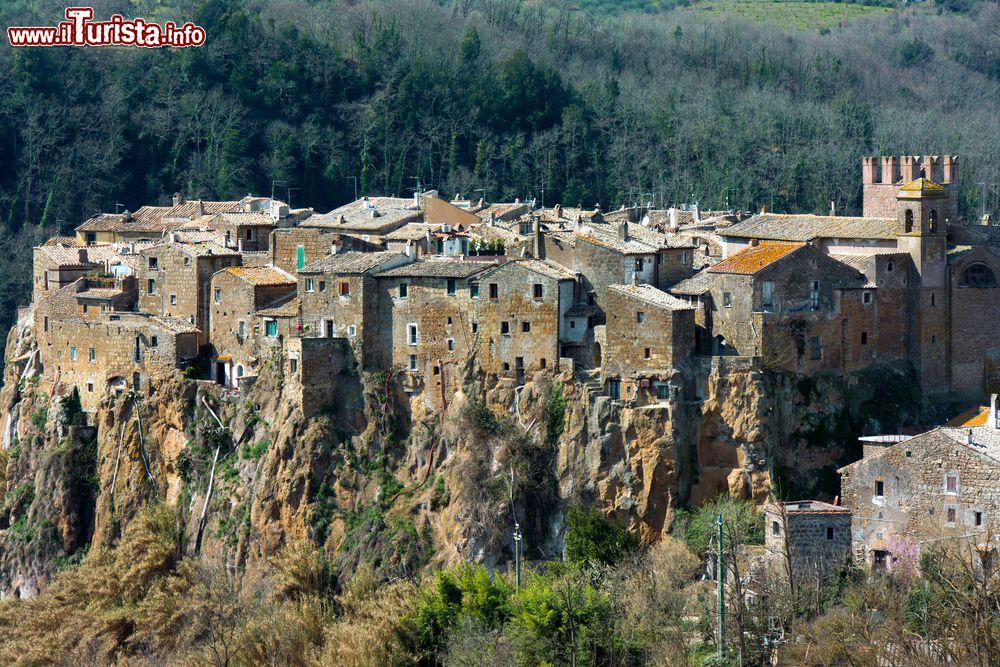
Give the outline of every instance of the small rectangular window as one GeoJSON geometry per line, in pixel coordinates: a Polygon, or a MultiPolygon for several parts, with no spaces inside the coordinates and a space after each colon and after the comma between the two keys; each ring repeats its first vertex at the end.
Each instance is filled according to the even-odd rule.
{"type": "Polygon", "coordinates": [[[644,262],[643,258],[636,258],[635,261],[635,270],[638,271],[642,271],[644,267],[644,262]]]}
{"type": "Polygon", "coordinates": [[[764,281],[762,284],[762,307],[768,308],[773,305],[774,282],[770,281],[764,281]]]}
{"type": "Polygon", "coordinates": [[[216,304],[220,304],[221,302],[221,289],[217,287],[214,291],[214,303],[216,304]]]}
{"type": "Polygon", "coordinates": [[[408,283],[403,282],[399,284],[398,295],[400,299],[406,299],[408,296],[408,283]]]}
{"type": "Polygon", "coordinates": [[[407,333],[408,344],[412,346],[417,345],[418,341],[418,329],[417,324],[408,324],[408,335],[407,333]]]}
{"type": "Polygon", "coordinates": [[[478,333],[478,322],[472,322],[471,325],[471,331],[474,335],[478,333]]]}
{"type": "Polygon", "coordinates": [[[312,278],[306,278],[305,281],[305,290],[308,294],[314,292],[314,282],[312,278]]]}
{"type": "Polygon", "coordinates": [[[813,280],[810,284],[810,307],[813,309],[817,309],[819,306],[819,281],[813,280]]]}
{"type": "Polygon", "coordinates": [[[75,347],[71,347],[70,352],[70,360],[72,361],[76,361],[77,357],[77,348],[75,347]]]}
{"type": "Polygon", "coordinates": [[[94,383],[90,381],[88,381],[86,385],[87,391],[89,393],[93,393],[94,389],[94,383]]]}
{"type": "Polygon", "coordinates": [[[479,284],[471,284],[469,290],[470,288],[470,298],[475,299],[479,298],[479,284]]]}
{"type": "Polygon", "coordinates": [[[656,387],[657,398],[660,400],[666,400],[669,396],[669,389],[668,385],[664,384],[658,384],[656,387]]]}
{"type": "Polygon", "coordinates": [[[826,526],[826,539],[829,540],[833,540],[834,538],[834,527],[830,526],[826,526]]]}
{"type": "Polygon", "coordinates": [[[351,337],[355,337],[356,335],[356,326],[351,324],[348,328],[348,336],[351,337]]]}
{"type": "Polygon", "coordinates": [[[651,357],[651,349],[649,348],[644,348],[643,355],[644,360],[649,360],[651,357]]]}
{"type": "Polygon", "coordinates": [[[325,292],[326,286],[326,282],[321,280],[320,282],[319,280],[318,291],[321,292],[325,292]]]}
{"type": "Polygon", "coordinates": [[[522,324],[521,329],[523,333],[527,333],[531,331],[531,327],[530,322],[526,321],[522,321],[522,324]]]}
{"type": "Polygon", "coordinates": [[[82,311],[84,314],[88,313],[89,307],[87,303],[83,303],[82,306],[82,311]]]}
{"type": "Polygon", "coordinates": [[[154,335],[155,336],[151,336],[150,341],[150,347],[154,348],[158,347],[158,337],[154,335]]]}
{"type": "Polygon", "coordinates": [[[95,348],[91,347],[88,350],[88,358],[90,362],[94,362],[96,359],[96,352],[95,348]]]}
{"type": "Polygon", "coordinates": [[[689,254],[687,251],[683,251],[681,257],[681,263],[686,266],[689,262],[689,254]]]}
{"type": "Polygon", "coordinates": [[[809,339],[809,343],[810,359],[814,360],[818,360],[822,358],[822,351],[821,340],[819,336],[811,336],[809,339]]]}
{"type": "Polygon", "coordinates": [[[49,328],[49,320],[48,316],[44,316],[43,319],[43,331],[48,332],[49,328]]]}
{"type": "Polygon", "coordinates": [[[637,311],[636,314],[636,322],[639,323],[643,323],[645,319],[645,315],[643,311],[637,311]]]}
{"type": "Polygon", "coordinates": [[[723,303],[724,307],[729,308],[732,306],[732,298],[730,292],[724,292],[723,297],[723,303]]]}
{"type": "Polygon", "coordinates": [[[447,296],[456,296],[456,279],[447,279],[447,296]]]}
{"type": "Polygon", "coordinates": [[[867,332],[861,332],[860,341],[861,346],[867,345],[868,341],[867,332]]]}
{"type": "Polygon", "coordinates": [[[177,298],[176,294],[170,294],[169,299],[169,301],[170,305],[175,306],[177,305],[177,298]]]}
{"type": "Polygon", "coordinates": [[[447,348],[449,352],[451,352],[455,350],[455,339],[453,338],[448,338],[447,341],[447,348]]]}
{"type": "Polygon", "coordinates": [[[502,321],[500,324],[500,329],[501,335],[509,335],[510,331],[509,321],[502,321]]]}
{"type": "Polygon", "coordinates": [[[350,283],[346,281],[340,281],[338,289],[338,294],[341,296],[350,296],[350,283]]]}
{"type": "Polygon", "coordinates": [[[974,525],[977,527],[981,527],[983,524],[983,511],[974,511],[974,525]]]}
{"type": "Polygon", "coordinates": [[[158,267],[158,258],[151,255],[148,259],[148,268],[155,271],[158,267]]]}
{"type": "Polygon", "coordinates": [[[947,523],[952,524],[956,523],[956,512],[955,508],[948,508],[946,513],[947,519],[947,523]]]}
{"type": "Polygon", "coordinates": [[[416,372],[418,369],[418,363],[416,355],[409,355],[409,370],[412,372],[416,372]]]}
{"type": "Polygon", "coordinates": [[[779,536],[781,531],[780,530],[780,523],[777,521],[771,521],[771,534],[774,536],[779,536]]]}
{"type": "Polygon", "coordinates": [[[880,480],[875,480],[874,487],[874,497],[884,497],[884,481],[879,479],[880,480]]]}
{"type": "Polygon", "coordinates": [[[870,304],[871,302],[871,292],[865,291],[862,296],[863,296],[863,300],[862,298],[864,304],[870,304]]]}
{"type": "Polygon", "coordinates": [[[294,358],[290,358],[290,371],[292,375],[297,374],[298,368],[298,360],[294,358]]]}
{"type": "Polygon", "coordinates": [[[156,283],[155,279],[147,279],[147,293],[150,295],[156,295],[156,283]]]}
{"type": "Polygon", "coordinates": [[[956,475],[950,474],[946,476],[946,492],[950,494],[957,494],[958,490],[958,476],[956,475]]]}
{"type": "Polygon", "coordinates": [[[276,320],[265,320],[265,336],[272,338],[276,338],[278,334],[278,324],[276,320]]]}
{"type": "Polygon", "coordinates": [[[241,339],[245,337],[246,329],[245,321],[239,321],[238,326],[238,334],[241,339]]]}
{"type": "Polygon", "coordinates": [[[498,299],[498,283],[489,283],[489,299],[494,301],[498,299]]]}
{"type": "Polygon", "coordinates": [[[543,285],[539,283],[535,283],[533,286],[533,296],[534,300],[543,300],[543,285]]]}

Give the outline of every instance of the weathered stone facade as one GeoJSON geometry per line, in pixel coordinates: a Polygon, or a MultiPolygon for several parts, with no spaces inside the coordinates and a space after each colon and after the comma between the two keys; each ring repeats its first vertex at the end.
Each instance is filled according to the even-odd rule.
{"type": "Polygon", "coordinates": [[[874,566],[892,566],[893,559],[926,543],[947,536],[981,539],[984,535],[995,535],[1000,525],[1000,433],[996,420],[996,400],[994,396],[992,409],[984,412],[981,418],[968,427],[943,427],[898,443],[877,448],[869,447],[864,458],[840,470],[843,504],[854,512],[852,542],[855,557],[874,566]]]}
{"type": "Polygon", "coordinates": [[[851,509],[813,500],[769,503],[765,509],[765,547],[772,565],[783,568],[785,573],[790,569],[792,577],[798,581],[811,577],[817,578],[827,575],[851,555],[851,538],[852,516],[851,509]]]}
{"type": "Polygon", "coordinates": [[[605,327],[605,346],[602,352],[604,376],[614,378],[629,377],[640,374],[648,378],[654,376],[667,380],[676,364],[694,352],[694,307],[649,285],[628,286],[609,286],[605,297],[608,315],[605,327]]]}

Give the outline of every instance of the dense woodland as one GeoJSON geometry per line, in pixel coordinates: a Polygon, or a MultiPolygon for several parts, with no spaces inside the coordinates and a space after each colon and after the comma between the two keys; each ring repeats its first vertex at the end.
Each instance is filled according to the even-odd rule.
{"type": "MultiPolygon", "coordinates": [[[[70,230],[91,214],[165,202],[175,190],[192,197],[220,198],[272,192],[324,212],[360,193],[409,194],[417,185],[497,201],[519,196],[552,205],[700,202],[702,206],[797,211],[856,210],[860,201],[859,158],[868,153],[958,153],[964,159],[963,211],[971,218],[994,208],[1000,195],[1000,121],[994,111],[1000,102],[1000,9],[993,3],[924,3],[877,18],[860,19],[831,30],[783,32],[777,28],[653,4],[640,11],[606,11],[608,3],[530,2],[519,0],[398,0],[346,2],[293,0],[105,0],[94,3],[97,18],[117,12],[154,20],[192,20],[208,29],[207,45],[195,49],[71,48],[0,49],[0,149],[7,158],[0,163],[0,327],[10,324],[15,306],[28,300],[29,247],[47,235],[70,230]]],[[[22,0],[0,8],[3,25],[53,25],[61,18],[57,3],[22,0]]]]}

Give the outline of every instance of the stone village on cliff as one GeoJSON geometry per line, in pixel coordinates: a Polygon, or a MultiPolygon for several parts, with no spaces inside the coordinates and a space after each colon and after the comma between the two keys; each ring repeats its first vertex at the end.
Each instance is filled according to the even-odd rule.
{"type": "MultiPolygon", "coordinates": [[[[738,365],[786,370],[805,376],[825,371],[847,373],[883,363],[908,363],[922,391],[982,400],[1000,387],[1000,342],[994,334],[1000,315],[1000,231],[996,226],[962,224],[957,215],[958,158],[951,156],[865,158],[862,163],[864,205],[861,217],[632,207],[614,211],[440,199],[432,190],[410,198],[365,197],[323,215],[257,196],[229,202],[189,201],[176,194],[171,206],[145,206],[134,212],[97,215],[78,226],[75,237],[55,238],[34,249],[33,302],[19,317],[34,330],[35,347],[17,361],[54,386],[78,388],[84,410],[92,413],[109,393],[147,390],[165,374],[179,373],[241,393],[254,383],[262,364],[279,363],[307,418],[325,408],[341,373],[387,369],[433,411],[458,389],[459,370],[472,358],[488,379],[508,378],[519,384],[537,372],[559,373],[603,397],[651,410],[674,410],[680,400],[703,400],[702,376],[738,365]]],[[[994,397],[992,405],[917,437],[871,438],[863,459],[841,469],[843,505],[806,501],[767,506],[767,549],[782,542],[812,563],[852,553],[875,566],[891,565],[893,539],[920,541],[949,532],[975,537],[1000,526],[1000,419],[994,397]]]]}

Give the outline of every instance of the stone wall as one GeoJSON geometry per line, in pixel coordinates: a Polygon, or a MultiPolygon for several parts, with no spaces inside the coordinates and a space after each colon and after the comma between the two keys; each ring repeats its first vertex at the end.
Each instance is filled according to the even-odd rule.
{"type": "Polygon", "coordinates": [[[889,447],[841,470],[842,503],[853,511],[853,548],[857,557],[870,562],[874,551],[893,551],[893,545],[901,540],[918,547],[925,540],[954,535],[971,535],[996,534],[1000,524],[996,508],[1000,506],[1000,463],[937,430],[889,447]],[[949,473],[958,476],[957,493],[946,492],[946,477],[949,473]],[[881,481],[883,496],[876,496],[876,481],[881,481]],[[949,522],[948,509],[955,510],[955,522],[949,522]],[[976,525],[976,512],[981,512],[981,525],[976,525]]]}
{"type": "Polygon", "coordinates": [[[658,306],[620,289],[611,289],[606,293],[607,321],[605,328],[605,347],[603,353],[603,375],[610,377],[629,377],[640,371],[669,370],[694,351],[694,309],[672,309],[658,306]],[[638,322],[638,313],[642,313],[643,322],[638,322]]]}

